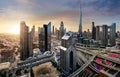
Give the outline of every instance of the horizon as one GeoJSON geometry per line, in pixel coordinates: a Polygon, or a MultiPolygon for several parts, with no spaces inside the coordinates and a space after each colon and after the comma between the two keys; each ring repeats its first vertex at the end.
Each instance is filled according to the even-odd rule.
{"type": "MultiPolygon", "coordinates": [[[[7,31],[7,32],[0,32],[0,34],[20,35],[20,28],[18,28],[18,26],[17,27],[16,26],[10,29],[10,31],[7,31]],[[15,33],[16,32],[16,33],[15,33]]],[[[90,29],[89,28],[83,29],[83,31],[82,32],[86,31],[87,32],[88,30],[89,29],[90,32],[92,32],[92,25],[90,29]]],[[[35,32],[38,32],[38,29],[39,27],[43,27],[44,24],[42,26],[37,26],[37,29],[35,25],[35,32]]],[[[68,31],[72,31],[72,32],[78,32],[78,30],[72,31],[72,30],[67,30],[67,33],[68,31]]],[[[120,30],[119,29],[117,30],[117,28],[116,28],[116,32],[120,32],[120,30]]],[[[108,24],[103,24],[101,25],[102,26],[102,25],[108,25],[108,26],[111,26],[111,24],[109,25],[108,24]]],[[[32,26],[29,26],[27,25],[28,27],[30,27],[30,30],[29,31],[31,30],[32,26]]],[[[57,27],[56,28],[59,29],[60,25],[57,27]]],[[[53,26],[55,26],[53,25],[53,26]]],[[[67,29],[67,28],[65,27],[67,29]]],[[[92,22],[91,22],[92,23],[92,22]]],[[[95,25],[96,26],[96,25],[95,25]]],[[[97,25],[98,26],[98,25],[97,25]]],[[[19,26],[20,27],[20,26],[19,26]]],[[[117,26],[116,26],[117,27],[117,26]]],[[[78,29],[78,28],[77,28],[78,29]]]]}

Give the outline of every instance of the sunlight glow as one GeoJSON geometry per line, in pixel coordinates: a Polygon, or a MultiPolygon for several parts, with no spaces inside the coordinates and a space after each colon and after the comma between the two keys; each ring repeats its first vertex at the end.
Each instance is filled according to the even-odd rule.
{"type": "Polygon", "coordinates": [[[11,28],[11,33],[14,34],[20,34],[20,26],[18,25],[16,25],[11,28]]]}

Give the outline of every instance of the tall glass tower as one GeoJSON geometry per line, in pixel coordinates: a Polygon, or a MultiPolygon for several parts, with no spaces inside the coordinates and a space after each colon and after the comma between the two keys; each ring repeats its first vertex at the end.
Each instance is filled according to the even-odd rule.
{"type": "Polygon", "coordinates": [[[79,27],[79,31],[78,31],[81,35],[82,31],[82,5],[81,0],[80,1],[80,20],[79,27]]]}
{"type": "Polygon", "coordinates": [[[81,43],[83,42],[82,31],[82,7],[81,3],[82,5],[81,0],[80,1],[80,17],[79,26],[78,35],[77,33],[78,42],[81,43]]]}

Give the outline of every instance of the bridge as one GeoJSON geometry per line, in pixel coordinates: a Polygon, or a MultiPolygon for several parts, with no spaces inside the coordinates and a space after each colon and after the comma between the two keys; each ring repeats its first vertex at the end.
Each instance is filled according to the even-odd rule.
{"type": "Polygon", "coordinates": [[[90,67],[91,67],[90,63],[91,65],[91,63],[93,60],[95,56],[94,55],[91,59],[86,62],[84,63],[86,64],[84,64],[78,69],[67,77],[75,77],[76,76],[84,70],[86,69],[84,68],[87,68],[90,64],[90,67]]]}
{"type": "Polygon", "coordinates": [[[42,55],[39,57],[34,58],[30,60],[21,61],[21,62],[16,65],[18,66],[7,68],[9,69],[4,69],[0,75],[0,76],[7,77],[16,77],[18,75],[24,75],[26,73],[30,72],[32,69],[32,67],[37,66],[46,62],[52,61],[50,62],[55,62],[54,52],[50,53],[52,54],[42,55]]]}
{"type": "MultiPolygon", "coordinates": [[[[77,55],[78,58],[77,59],[79,66],[81,67],[67,77],[78,77],[80,76],[85,77],[89,77],[87,76],[92,77],[98,77],[100,73],[102,73],[107,76],[110,77],[119,77],[120,73],[120,60],[115,58],[114,58],[104,55],[104,53],[110,53],[108,52],[98,52],[96,53],[89,49],[84,47],[79,46],[79,45],[80,44],[76,45],[77,55]],[[111,62],[111,63],[112,64],[108,65],[101,63],[96,62],[96,58],[99,58],[103,60],[111,62]],[[100,70],[96,69],[96,65],[98,65],[102,67],[103,69],[100,70]],[[91,74],[87,74],[89,73],[85,71],[88,69],[92,71],[92,72],[91,74]],[[85,54],[84,56],[82,55],[85,54]]],[[[98,49],[96,50],[100,51],[101,49],[100,50],[98,49]]]]}

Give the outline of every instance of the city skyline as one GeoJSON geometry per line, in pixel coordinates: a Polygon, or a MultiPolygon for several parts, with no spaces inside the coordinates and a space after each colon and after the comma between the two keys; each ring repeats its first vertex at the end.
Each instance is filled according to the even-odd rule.
{"type": "Polygon", "coordinates": [[[120,77],[120,21],[119,23],[120,17],[120,12],[119,8],[120,0],[63,0],[65,1],[59,0],[5,0],[0,2],[0,61],[0,77],[39,77],[82,77],[120,77]]]}
{"type": "MultiPolygon", "coordinates": [[[[33,0],[35,1],[29,0],[25,0],[27,1],[21,0],[7,0],[5,1],[1,1],[0,6],[0,22],[1,20],[0,27],[0,33],[11,33],[18,34],[20,25],[18,24],[22,21],[25,21],[28,25],[32,27],[34,25],[37,27],[41,26],[45,23],[47,23],[50,21],[53,23],[51,24],[58,28],[60,26],[60,22],[63,21],[68,32],[69,30],[78,32],[79,22],[80,4],[79,0],[66,0],[62,1],[56,0],[53,1],[49,0],[43,1],[45,0],[33,0]]],[[[119,6],[120,2],[119,0],[86,0],[88,1],[82,0],[83,16],[83,31],[88,29],[92,29],[92,21],[94,21],[96,26],[97,25],[107,24],[109,25],[116,22],[117,28],[118,31],[120,28],[120,21],[119,23],[120,17],[120,9],[119,11],[120,4],[119,6]]]]}

